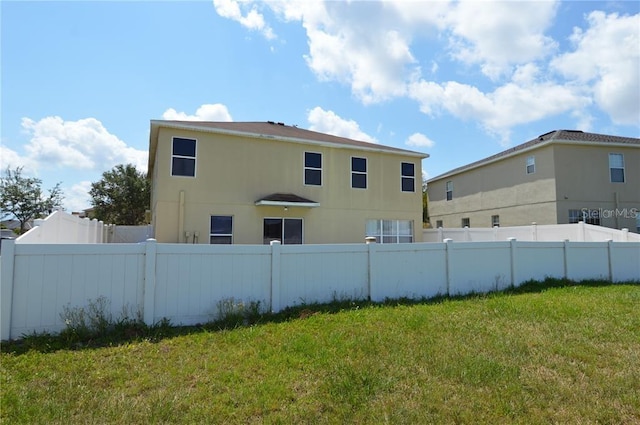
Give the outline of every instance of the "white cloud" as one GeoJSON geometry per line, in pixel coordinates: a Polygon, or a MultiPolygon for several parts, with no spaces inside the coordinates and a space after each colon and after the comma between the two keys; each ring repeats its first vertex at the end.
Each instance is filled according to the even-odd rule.
{"type": "MultiPolygon", "coordinates": [[[[307,34],[309,51],[305,58],[309,67],[320,80],[341,82],[350,86],[353,93],[365,104],[381,101],[406,94],[406,82],[416,72],[417,64],[410,50],[411,34],[403,23],[398,10],[390,6],[394,3],[380,2],[273,2],[269,4],[275,12],[290,21],[300,21],[307,34]]],[[[416,2],[412,7],[416,10],[423,10],[425,6],[416,2]]]]}
{"type": "MultiPolygon", "coordinates": [[[[639,41],[640,15],[626,16],[593,12],[587,17],[587,29],[575,29],[571,38],[576,52],[558,55],[561,44],[550,36],[556,25],[561,3],[555,0],[532,2],[494,1],[439,1],[430,3],[398,0],[377,2],[293,1],[246,2],[245,10],[253,3],[268,5],[277,17],[300,24],[307,33],[308,51],[304,57],[310,70],[322,81],[335,81],[349,85],[354,96],[366,104],[397,98],[409,98],[417,101],[422,112],[429,115],[446,113],[463,120],[476,121],[483,130],[500,138],[507,145],[513,127],[564,114],[572,117],[580,128],[588,128],[594,119],[589,110],[593,103],[609,114],[614,123],[637,125],[640,119],[640,58],[639,41]],[[437,81],[447,71],[450,81],[437,81]],[[420,39],[420,50],[411,44],[420,39]]],[[[228,15],[238,16],[236,12],[224,12],[228,15]]]]}
{"type": "Polygon", "coordinates": [[[5,146],[0,145],[0,172],[4,172],[8,168],[14,169],[18,167],[22,167],[25,174],[30,174],[35,175],[37,171],[37,162],[30,158],[25,156],[22,156],[17,152],[5,146]]]}
{"type": "Polygon", "coordinates": [[[415,133],[409,136],[405,144],[412,147],[427,148],[432,148],[436,143],[423,134],[419,133],[415,133]]]}
{"type": "Polygon", "coordinates": [[[232,121],[232,118],[226,106],[222,104],[202,104],[196,111],[195,115],[189,115],[184,112],[179,112],[172,108],[167,109],[162,115],[163,119],[167,120],[190,121],[232,121]]]}
{"type": "Polygon", "coordinates": [[[213,4],[218,14],[223,17],[236,21],[249,30],[253,30],[261,32],[264,37],[270,40],[275,38],[275,35],[271,27],[265,23],[264,16],[258,12],[256,5],[249,5],[248,2],[241,2],[234,0],[213,0],[213,4]],[[243,14],[243,8],[246,13],[243,14]],[[250,10],[247,6],[251,6],[250,10]]]}
{"type": "Polygon", "coordinates": [[[446,18],[451,32],[450,43],[451,53],[456,59],[469,64],[480,64],[483,73],[493,79],[510,74],[511,65],[525,63],[545,57],[555,51],[558,44],[544,33],[552,23],[557,9],[557,3],[553,1],[519,2],[511,1],[462,1],[456,3],[446,18]]]}
{"type": "Polygon", "coordinates": [[[118,164],[129,163],[146,172],[148,153],[131,147],[114,135],[109,133],[99,120],[92,118],[88,118],[75,121],[65,121],[60,117],[54,116],[35,121],[29,118],[22,118],[22,127],[30,139],[25,146],[26,155],[23,159],[24,163],[29,164],[37,168],[67,168],[71,169],[105,171],[118,164]]]}
{"type": "Polygon", "coordinates": [[[89,194],[91,187],[91,182],[87,181],[81,181],[81,182],[74,184],[69,188],[67,187],[63,188],[64,192],[64,205],[67,212],[72,212],[81,211],[91,206],[91,198],[89,194]]]}
{"type": "Polygon", "coordinates": [[[524,85],[513,82],[504,85],[489,93],[484,93],[475,87],[452,81],[443,84],[421,81],[411,86],[412,97],[418,101],[423,112],[430,115],[434,115],[440,110],[444,110],[460,119],[479,121],[482,127],[490,133],[499,135],[504,145],[509,144],[510,128],[517,125],[524,124],[562,113],[570,112],[576,109],[581,109],[588,105],[590,101],[588,97],[582,95],[571,87],[550,83],[540,83],[536,82],[524,85]]]}
{"type": "Polygon", "coordinates": [[[571,39],[576,47],[575,51],[561,55],[552,61],[552,66],[566,77],[586,87],[591,86],[596,104],[609,115],[614,123],[636,125],[640,123],[640,41],[640,15],[622,16],[595,11],[588,15],[587,19],[589,27],[586,31],[575,27],[571,39]]]}
{"type": "Polygon", "coordinates": [[[309,129],[315,131],[366,142],[375,143],[379,142],[375,138],[367,134],[360,129],[358,124],[354,121],[341,118],[332,111],[326,111],[319,107],[316,107],[308,112],[308,120],[310,124],[309,129]]]}

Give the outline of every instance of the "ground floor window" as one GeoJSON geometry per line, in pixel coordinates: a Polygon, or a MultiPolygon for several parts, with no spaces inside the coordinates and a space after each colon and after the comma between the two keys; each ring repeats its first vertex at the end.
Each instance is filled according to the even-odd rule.
{"type": "Polygon", "coordinates": [[[470,218],[462,218],[461,221],[461,228],[470,227],[470,218]]]}
{"type": "Polygon", "coordinates": [[[220,216],[216,215],[211,217],[210,224],[210,244],[232,244],[233,226],[233,220],[232,216],[220,216]]]}
{"type": "Polygon", "coordinates": [[[582,220],[585,224],[599,225],[601,224],[599,210],[595,209],[590,209],[584,208],[579,210],[575,209],[569,210],[569,223],[577,223],[582,220]]]}
{"type": "Polygon", "coordinates": [[[441,220],[437,220],[436,223],[436,228],[442,228],[443,226],[443,221],[441,220]]]}
{"type": "Polygon", "coordinates": [[[303,220],[300,218],[265,218],[263,226],[263,244],[270,244],[272,241],[277,240],[284,244],[303,244],[303,220]]]}
{"type": "Polygon", "coordinates": [[[499,215],[492,215],[491,218],[491,223],[492,227],[499,227],[500,225],[499,215]]]}
{"type": "Polygon", "coordinates": [[[413,221],[407,220],[368,220],[366,226],[366,236],[370,236],[375,237],[377,243],[408,243],[413,242],[413,221]]]}

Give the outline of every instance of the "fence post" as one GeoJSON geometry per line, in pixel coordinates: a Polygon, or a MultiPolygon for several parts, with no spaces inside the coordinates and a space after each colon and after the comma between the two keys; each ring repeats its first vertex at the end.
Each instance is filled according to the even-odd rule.
{"type": "Polygon", "coordinates": [[[154,325],[155,309],[156,270],[157,241],[151,238],[146,240],[145,247],[145,276],[143,290],[143,316],[144,322],[148,325],[154,325]]]}
{"type": "Polygon", "coordinates": [[[516,287],[516,264],[515,266],[516,260],[516,238],[514,237],[509,237],[508,240],[510,243],[510,263],[511,281],[511,285],[512,287],[516,287]]]}
{"type": "Polygon", "coordinates": [[[281,308],[280,304],[281,276],[281,241],[275,240],[270,242],[271,248],[271,290],[270,297],[271,311],[275,313],[279,312],[281,308]]]}
{"type": "Polygon", "coordinates": [[[451,295],[450,291],[451,275],[451,264],[450,253],[453,248],[452,244],[454,240],[450,238],[446,238],[442,241],[445,243],[445,256],[446,276],[446,280],[447,296],[451,295]]]}
{"type": "Polygon", "coordinates": [[[585,225],[584,221],[580,221],[578,222],[579,230],[578,237],[578,241],[585,241],[585,225]]]}
{"type": "Polygon", "coordinates": [[[375,249],[376,241],[376,237],[366,237],[365,242],[367,246],[368,256],[367,284],[368,300],[374,299],[372,295],[372,284],[373,274],[372,269],[374,262],[373,258],[375,249]]]}
{"type": "Polygon", "coordinates": [[[530,229],[530,235],[531,241],[537,241],[537,222],[531,222],[530,229]]]}
{"type": "Polygon", "coordinates": [[[0,295],[0,321],[1,325],[0,332],[0,340],[7,340],[11,339],[11,324],[13,297],[14,273],[15,249],[15,239],[5,239],[2,243],[2,252],[0,258],[0,267],[2,271],[0,278],[0,285],[1,290],[0,295]]]}
{"type": "Polygon", "coordinates": [[[438,233],[438,241],[441,242],[443,241],[443,229],[442,227],[438,227],[437,229],[438,233]]]}
{"type": "Polygon", "coordinates": [[[470,227],[466,226],[464,228],[464,240],[468,242],[471,241],[470,233],[469,228],[470,227]]]}
{"type": "Polygon", "coordinates": [[[563,263],[564,275],[564,279],[568,279],[568,258],[567,260],[568,249],[569,239],[565,239],[564,241],[563,252],[563,263]]]}
{"type": "Polygon", "coordinates": [[[621,241],[623,242],[627,242],[629,241],[628,238],[629,229],[628,228],[625,228],[621,229],[622,234],[621,241]]]}
{"type": "Polygon", "coordinates": [[[608,261],[609,281],[613,283],[614,282],[613,267],[613,260],[612,255],[613,255],[612,251],[613,239],[608,239],[607,241],[608,261]]]}

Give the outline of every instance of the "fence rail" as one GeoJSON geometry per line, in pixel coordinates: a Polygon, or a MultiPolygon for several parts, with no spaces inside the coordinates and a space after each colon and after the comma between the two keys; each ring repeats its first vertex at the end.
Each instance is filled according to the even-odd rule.
{"type": "Polygon", "coordinates": [[[451,239],[455,241],[475,242],[486,241],[504,241],[513,237],[521,241],[562,241],[567,240],[585,242],[592,242],[612,240],[618,242],[640,242],[640,234],[629,232],[628,228],[621,230],[592,225],[581,222],[572,224],[538,225],[534,223],[527,226],[498,227],[488,228],[447,228],[423,229],[423,242],[441,242],[446,239],[451,239]]]}
{"type": "Polygon", "coordinates": [[[547,277],[574,279],[603,279],[615,282],[640,280],[640,242],[549,242],[511,241],[458,243],[450,240],[443,243],[323,245],[219,246],[213,245],[159,244],[151,239],[144,244],[19,244],[5,240],[0,261],[1,340],[10,339],[34,332],[58,332],[64,328],[61,314],[67,306],[86,306],[90,300],[105,296],[110,302],[111,313],[116,317],[125,309],[138,311],[149,325],[167,317],[174,324],[191,325],[208,321],[216,317],[220,303],[230,299],[244,302],[259,301],[265,308],[275,311],[298,304],[330,301],[334,298],[369,298],[375,301],[401,297],[418,298],[498,290],[530,280],[542,280],[547,277]]]}

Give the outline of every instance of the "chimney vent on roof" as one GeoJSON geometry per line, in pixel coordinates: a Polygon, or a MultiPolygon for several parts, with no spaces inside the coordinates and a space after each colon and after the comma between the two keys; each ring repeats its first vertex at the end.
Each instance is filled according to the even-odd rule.
{"type": "Polygon", "coordinates": [[[278,122],[277,124],[282,126],[286,125],[282,122],[278,122]]]}
{"type": "Polygon", "coordinates": [[[276,123],[273,121],[268,121],[266,122],[273,125],[276,123]]]}

